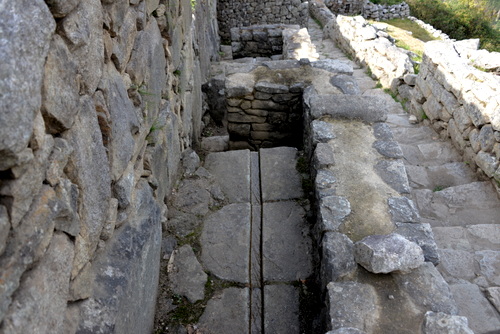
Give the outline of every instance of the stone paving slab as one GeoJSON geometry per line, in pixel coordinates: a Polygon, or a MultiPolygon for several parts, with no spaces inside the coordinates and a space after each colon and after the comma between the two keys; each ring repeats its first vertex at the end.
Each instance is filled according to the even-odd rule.
{"type": "Polygon", "coordinates": [[[250,150],[239,150],[237,151],[232,151],[212,153],[207,155],[204,166],[217,180],[223,192],[231,203],[244,202],[250,202],[250,150]]]}
{"type": "Polygon", "coordinates": [[[419,166],[407,165],[406,168],[411,187],[414,189],[434,189],[437,187],[446,187],[462,185],[473,182],[477,179],[467,164],[460,162],[453,162],[437,166],[419,166]]]}
{"type": "Polygon", "coordinates": [[[311,240],[309,236],[309,230],[304,218],[305,213],[303,208],[295,202],[291,201],[284,202],[264,203],[263,212],[263,269],[264,281],[268,282],[271,281],[290,282],[308,278],[312,273],[312,249],[311,240]]]}
{"type": "Polygon", "coordinates": [[[455,284],[449,285],[459,309],[459,315],[467,317],[469,321],[469,327],[473,330],[475,334],[487,334],[498,333],[500,328],[500,317],[498,313],[481,292],[478,286],[474,284],[455,284]]]}
{"type": "Polygon", "coordinates": [[[461,161],[462,159],[450,143],[433,142],[414,145],[400,144],[405,159],[408,164],[424,166],[440,165],[452,162],[461,161]]]}
{"type": "Polygon", "coordinates": [[[249,203],[238,203],[225,206],[220,210],[208,216],[205,220],[203,229],[200,240],[202,248],[201,256],[201,260],[204,267],[220,279],[242,283],[249,283],[249,272],[251,208],[249,203]]]}
{"type": "Polygon", "coordinates": [[[299,292],[298,288],[291,285],[266,285],[264,291],[264,333],[283,334],[300,333],[299,310],[299,292]]]}
{"type": "Polygon", "coordinates": [[[290,147],[276,147],[278,148],[260,149],[260,159],[262,194],[263,201],[287,200],[299,198],[303,197],[301,177],[296,168],[297,160],[297,149],[290,147]]]}
{"type": "Polygon", "coordinates": [[[221,294],[208,301],[206,308],[199,321],[198,327],[202,330],[208,330],[209,333],[217,334],[228,333],[248,333],[249,331],[250,316],[249,311],[249,290],[246,288],[242,289],[233,287],[223,290],[221,294]]]}

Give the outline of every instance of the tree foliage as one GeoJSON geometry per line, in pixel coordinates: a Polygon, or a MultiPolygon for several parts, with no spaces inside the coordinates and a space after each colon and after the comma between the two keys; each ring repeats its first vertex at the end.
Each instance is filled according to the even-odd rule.
{"type": "Polygon", "coordinates": [[[478,0],[408,0],[412,15],[430,24],[436,28],[441,30],[447,34],[452,38],[459,40],[473,38],[480,38],[481,42],[481,47],[490,51],[500,51],[500,31],[494,28],[494,23],[498,10],[498,1],[478,0]]]}

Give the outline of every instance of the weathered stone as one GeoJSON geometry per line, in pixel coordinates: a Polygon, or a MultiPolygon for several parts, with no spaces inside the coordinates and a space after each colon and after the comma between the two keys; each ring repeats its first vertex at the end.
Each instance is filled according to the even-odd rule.
{"type": "Polygon", "coordinates": [[[314,68],[322,69],[332,73],[352,75],[353,73],[353,67],[339,60],[327,59],[323,59],[325,60],[319,60],[311,63],[311,66],[314,68]]]}
{"type": "Polygon", "coordinates": [[[350,75],[341,74],[339,75],[334,76],[330,79],[330,83],[334,86],[340,89],[341,92],[348,95],[360,95],[361,91],[359,87],[355,78],[354,78],[350,75]]]}
{"type": "Polygon", "coordinates": [[[0,154],[2,158],[0,164],[0,170],[5,170],[19,163],[20,160],[24,160],[25,150],[32,135],[35,112],[41,108],[41,88],[44,69],[44,63],[49,50],[49,46],[56,24],[45,3],[41,0],[33,1],[29,0],[15,1],[2,0],[0,4],[2,10],[0,16],[0,39],[4,41],[0,55],[5,61],[0,72],[0,89],[2,96],[0,103],[0,110],[5,111],[0,113],[0,154]]]}
{"type": "Polygon", "coordinates": [[[220,152],[227,151],[229,146],[229,136],[213,136],[209,137],[206,137],[202,138],[201,147],[204,150],[208,152],[220,152]]]}
{"type": "Polygon", "coordinates": [[[433,264],[426,261],[423,265],[409,273],[394,273],[393,276],[399,288],[405,291],[412,299],[416,305],[425,309],[436,312],[441,312],[453,315],[458,315],[457,307],[453,298],[450,288],[433,264]]]}
{"type": "Polygon", "coordinates": [[[376,326],[380,311],[377,307],[377,294],[374,288],[367,284],[353,282],[339,283],[332,282],[327,285],[328,293],[326,299],[326,303],[328,307],[329,322],[327,327],[334,330],[344,327],[352,327],[369,333],[373,332],[376,326]]]}
{"type": "Polygon", "coordinates": [[[91,297],[94,279],[92,268],[92,265],[89,261],[80,272],[74,279],[70,281],[69,291],[69,295],[68,300],[73,301],[83,300],[91,297]]]}
{"type": "Polygon", "coordinates": [[[270,100],[253,100],[252,103],[252,108],[255,109],[268,110],[285,111],[289,109],[290,108],[286,105],[280,104],[270,100]]]}
{"type": "Polygon", "coordinates": [[[67,179],[61,179],[57,186],[55,187],[56,195],[58,199],[59,211],[57,216],[55,219],[55,229],[66,233],[71,236],[76,237],[80,231],[80,220],[78,216],[78,206],[79,190],[77,186],[67,179]]]}
{"type": "Polygon", "coordinates": [[[403,153],[398,143],[394,141],[386,141],[378,140],[374,142],[373,147],[382,155],[386,157],[391,158],[398,159],[403,158],[403,153]]]}
{"type": "Polygon", "coordinates": [[[395,190],[402,194],[410,192],[410,189],[406,172],[404,165],[401,159],[396,160],[381,160],[375,165],[375,169],[378,175],[389,185],[395,190]]]}
{"type": "Polygon", "coordinates": [[[312,141],[313,145],[315,145],[319,143],[324,143],[336,137],[334,133],[333,125],[330,123],[323,121],[317,120],[313,120],[311,123],[311,129],[312,141]]]}
{"type": "Polygon", "coordinates": [[[479,266],[480,275],[486,279],[490,285],[495,286],[500,286],[500,251],[496,250],[483,250],[475,252],[475,259],[479,266]]]}
{"type": "Polygon", "coordinates": [[[318,225],[322,232],[325,231],[331,231],[338,232],[340,226],[345,218],[351,213],[351,209],[349,201],[345,197],[335,196],[325,196],[320,199],[318,219],[318,225]]]}
{"type": "Polygon", "coordinates": [[[53,38],[45,66],[45,72],[43,80],[42,93],[42,110],[48,130],[52,133],[58,133],[70,128],[74,121],[75,117],[79,110],[79,87],[77,79],[77,67],[71,56],[69,51],[62,37],[56,34],[53,38]]]}
{"type": "Polygon", "coordinates": [[[6,312],[11,302],[11,298],[13,294],[19,286],[21,277],[28,267],[40,259],[45,252],[52,238],[54,227],[54,218],[57,213],[57,204],[55,198],[55,192],[48,186],[43,186],[39,194],[33,202],[21,225],[15,229],[11,236],[12,240],[7,246],[0,260],[0,265],[3,269],[0,273],[0,279],[3,283],[0,286],[0,319],[3,319],[6,312]]]}
{"type": "Polygon", "coordinates": [[[73,149],[64,138],[54,138],[54,147],[51,154],[49,158],[49,162],[45,177],[51,186],[56,186],[59,182],[70,155],[73,151],[73,149]]]}
{"type": "Polygon", "coordinates": [[[229,134],[236,138],[247,138],[250,136],[250,132],[251,128],[250,124],[229,123],[228,126],[228,130],[229,134]]]}
{"type": "Polygon", "coordinates": [[[209,192],[201,186],[201,185],[197,180],[189,179],[185,179],[178,188],[176,197],[174,198],[173,205],[180,210],[186,212],[194,214],[203,215],[207,214],[209,212],[209,208],[211,204],[211,197],[209,192]]]}
{"type": "Polygon", "coordinates": [[[490,287],[486,289],[486,293],[487,297],[492,304],[494,305],[498,312],[500,312],[500,287],[490,287]]]}
{"type": "Polygon", "coordinates": [[[229,98],[243,97],[252,93],[255,85],[255,79],[253,75],[245,73],[237,73],[232,75],[231,75],[226,78],[226,97],[229,98]]]}
{"type": "Polygon", "coordinates": [[[204,312],[200,319],[197,327],[201,330],[205,330],[211,333],[244,333],[248,331],[250,321],[249,306],[249,291],[247,288],[243,289],[231,287],[223,290],[221,294],[216,296],[210,300],[208,302],[204,312]]]}
{"type": "Polygon", "coordinates": [[[413,201],[406,197],[390,197],[388,201],[389,208],[393,222],[398,223],[420,223],[420,216],[418,210],[415,205],[413,201]]]}
{"type": "Polygon", "coordinates": [[[389,273],[394,271],[407,272],[419,267],[424,261],[423,251],[417,244],[406,239],[402,236],[395,233],[387,235],[375,235],[369,236],[356,243],[354,252],[356,261],[366,269],[371,272],[376,273],[389,273]]]}
{"type": "Polygon", "coordinates": [[[344,234],[333,232],[328,232],[323,235],[321,243],[322,247],[321,270],[320,270],[322,285],[324,288],[330,282],[347,280],[353,276],[357,269],[357,264],[354,259],[354,245],[350,239],[344,234]]]}
{"type": "Polygon", "coordinates": [[[326,143],[318,143],[314,151],[312,164],[315,170],[325,169],[335,164],[335,160],[333,147],[326,143]]]}
{"type": "Polygon", "coordinates": [[[124,18],[120,28],[116,36],[113,40],[113,47],[112,54],[111,58],[118,70],[123,71],[129,60],[134,44],[137,33],[136,23],[137,17],[136,11],[132,9],[128,9],[124,18]]]}
{"type": "Polygon", "coordinates": [[[8,237],[9,237],[11,225],[7,210],[4,205],[0,205],[0,257],[5,249],[8,237]]]}
{"type": "Polygon", "coordinates": [[[230,112],[228,115],[228,120],[229,122],[238,123],[262,123],[266,122],[266,117],[250,115],[248,115],[244,112],[243,111],[239,112],[230,112]]]}
{"type": "Polygon", "coordinates": [[[437,247],[431,227],[429,224],[401,223],[396,223],[397,229],[396,227],[395,233],[399,234],[406,238],[406,239],[415,243],[422,248],[424,256],[425,261],[431,262],[435,265],[438,265],[440,261],[437,247]]]}
{"type": "Polygon", "coordinates": [[[46,253],[37,266],[24,277],[18,291],[13,299],[12,304],[3,321],[2,331],[10,333],[64,333],[64,318],[67,305],[70,275],[74,252],[73,244],[65,234],[55,234],[51,241],[46,253]]]}
{"type": "Polygon", "coordinates": [[[201,260],[204,266],[208,270],[214,275],[222,279],[243,283],[248,283],[249,276],[248,271],[249,256],[250,224],[250,204],[245,203],[227,205],[220,210],[208,216],[205,220],[203,229],[200,240],[202,247],[201,260]],[[219,233],[224,230],[226,233],[219,233]],[[231,252],[226,251],[229,248],[231,252]]]}
{"type": "Polygon", "coordinates": [[[477,285],[468,283],[462,284],[452,284],[450,287],[459,310],[458,314],[463,317],[467,317],[469,321],[469,327],[476,333],[489,333],[497,331],[500,326],[500,317],[494,308],[485,297],[477,285]]]}
{"type": "Polygon", "coordinates": [[[281,94],[288,93],[289,91],[289,87],[285,85],[277,84],[272,83],[263,81],[260,81],[255,84],[255,90],[259,92],[270,94],[281,94]]]}
{"type": "Polygon", "coordinates": [[[153,321],[156,302],[161,251],[161,211],[154,199],[151,189],[144,179],[137,184],[135,208],[136,214],[129,221],[125,222],[108,242],[105,249],[92,261],[95,280],[92,296],[79,304],[80,312],[80,319],[77,332],[82,333],[107,333],[112,332],[129,333],[148,332],[152,331],[153,321]]]}
{"type": "Polygon", "coordinates": [[[440,312],[435,312],[429,311],[425,314],[423,334],[475,334],[468,326],[468,321],[466,317],[450,315],[440,312]]]}
{"type": "Polygon", "coordinates": [[[198,229],[202,222],[201,219],[192,213],[186,213],[173,208],[169,210],[169,217],[167,225],[169,231],[173,233],[176,237],[180,238],[184,238],[198,229]]]}
{"type": "Polygon", "coordinates": [[[111,181],[108,161],[105,149],[102,143],[102,136],[100,132],[93,102],[90,98],[84,96],[81,103],[82,108],[75,121],[75,125],[70,130],[66,132],[64,137],[74,149],[66,168],[66,172],[71,181],[79,187],[81,194],[81,204],[79,212],[81,223],[81,230],[76,242],[75,258],[72,279],[79,271],[92,257],[97,245],[101,231],[105,223],[111,191],[110,187],[111,181]]]}
{"type": "Polygon", "coordinates": [[[403,79],[404,79],[405,83],[410,86],[415,86],[416,84],[417,75],[415,74],[406,74],[403,79]]]}
{"type": "Polygon", "coordinates": [[[50,10],[54,17],[59,18],[66,16],[69,13],[80,3],[80,0],[71,0],[67,1],[63,0],[47,0],[46,2],[50,9],[50,10]]]}
{"type": "Polygon", "coordinates": [[[181,155],[181,159],[185,174],[191,175],[195,173],[195,172],[200,166],[200,159],[198,155],[193,149],[189,148],[188,147],[181,155]]]}
{"type": "Polygon", "coordinates": [[[264,328],[267,333],[296,333],[300,332],[299,310],[299,289],[291,285],[266,285],[264,288],[264,305],[266,305],[264,309],[264,328]]]}
{"type": "Polygon", "coordinates": [[[329,196],[335,195],[335,190],[334,186],[337,180],[333,172],[327,169],[322,169],[317,172],[315,180],[315,191],[316,199],[319,200],[324,197],[329,196]]]}
{"type": "Polygon", "coordinates": [[[241,150],[239,151],[233,151],[214,153],[209,154],[205,160],[205,168],[215,177],[224,193],[230,202],[250,202],[250,151],[246,150],[241,150]]]}
{"type": "Polygon", "coordinates": [[[481,151],[476,155],[475,161],[479,167],[483,170],[488,177],[493,177],[496,171],[500,165],[500,161],[494,156],[488,153],[481,151]]]}
{"type": "Polygon", "coordinates": [[[463,280],[473,280],[476,276],[474,267],[475,267],[473,254],[470,252],[462,250],[448,249],[440,249],[439,252],[441,261],[440,270],[445,279],[450,280],[462,279],[463,280]]]}
{"type": "Polygon", "coordinates": [[[80,90],[91,95],[95,92],[101,78],[104,62],[103,53],[104,55],[104,49],[102,29],[103,21],[103,9],[99,0],[93,0],[89,1],[81,1],[77,7],[63,19],[61,24],[62,32],[71,44],[70,50],[78,66],[79,73],[82,77],[80,90]]]}
{"type": "Polygon", "coordinates": [[[264,201],[283,200],[301,198],[303,194],[301,184],[301,177],[296,168],[297,160],[297,149],[289,147],[278,147],[280,148],[260,149],[261,171],[262,197],[264,201]]]}
{"type": "Polygon", "coordinates": [[[376,139],[384,141],[393,141],[394,137],[391,128],[385,123],[374,123],[373,126],[374,135],[376,139]]]}
{"type": "Polygon", "coordinates": [[[374,96],[356,96],[356,97],[345,95],[313,95],[309,101],[310,107],[310,112],[313,119],[317,119],[323,116],[329,115],[335,118],[361,119],[367,122],[376,122],[385,121],[387,118],[386,104],[384,99],[374,96]]]}
{"type": "Polygon", "coordinates": [[[203,270],[192,249],[189,245],[184,245],[173,253],[170,259],[168,269],[168,275],[171,285],[172,293],[184,296],[192,303],[194,303],[204,298],[204,293],[205,285],[208,276],[203,270]]]}
{"type": "Polygon", "coordinates": [[[262,234],[263,240],[262,252],[263,262],[263,275],[265,281],[283,281],[288,282],[307,278],[312,272],[312,254],[311,241],[308,235],[308,229],[304,218],[305,212],[296,202],[284,201],[282,202],[264,203],[263,208],[263,230],[262,234]]]}

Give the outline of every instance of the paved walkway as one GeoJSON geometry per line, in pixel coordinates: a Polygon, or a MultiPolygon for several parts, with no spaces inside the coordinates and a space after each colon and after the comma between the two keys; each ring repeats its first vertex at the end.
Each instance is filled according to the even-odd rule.
{"type": "Polygon", "coordinates": [[[311,19],[309,25],[309,34],[321,58],[339,59],[353,65],[355,77],[363,95],[386,95],[389,114],[387,123],[391,128],[395,139],[401,146],[408,176],[412,189],[411,194],[421,214],[423,223],[430,223],[438,246],[441,263],[437,267],[450,286],[459,309],[459,313],[469,319],[469,325],[476,334],[500,333],[500,202],[497,194],[490,182],[481,182],[453,147],[449,140],[442,140],[432,128],[418,124],[409,124],[408,116],[399,103],[395,103],[390,96],[375,88],[376,82],[369,77],[364,70],[348,59],[329,39],[323,40],[322,29],[311,19]]]}

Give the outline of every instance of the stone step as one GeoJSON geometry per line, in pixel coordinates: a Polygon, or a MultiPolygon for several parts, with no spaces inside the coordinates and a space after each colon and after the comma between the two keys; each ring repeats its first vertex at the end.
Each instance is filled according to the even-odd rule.
{"type": "Polygon", "coordinates": [[[474,182],[468,184],[451,187],[438,191],[434,191],[427,189],[413,190],[412,195],[422,217],[424,222],[430,223],[432,227],[443,226],[466,226],[476,224],[496,224],[500,223],[500,203],[496,192],[490,182],[474,182]]]}
{"type": "Polygon", "coordinates": [[[451,143],[445,142],[431,142],[414,145],[404,144],[400,144],[406,164],[421,166],[427,166],[440,165],[453,162],[462,161],[462,159],[451,143]]]}
{"type": "Polygon", "coordinates": [[[436,243],[440,249],[448,249],[468,251],[478,251],[490,249],[496,250],[500,250],[500,228],[495,224],[477,224],[464,227],[459,226],[443,227],[434,227],[433,231],[436,243]]]}
{"type": "Polygon", "coordinates": [[[413,125],[409,127],[392,126],[392,129],[395,140],[401,144],[412,145],[435,142],[439,138],[437,133],[432,129],[425,126],[421,126],[413,125]]]}
{"type": "Polygon", "coordinates": [[[476,180],[476,176],[467,164],[459,162],[453,162],[437,166],[420,166],[406,165],[406,169],[410,185],[414,189],[429,189],[433,190],[438,189],[461,185],[474,182],[476,180]]]}

